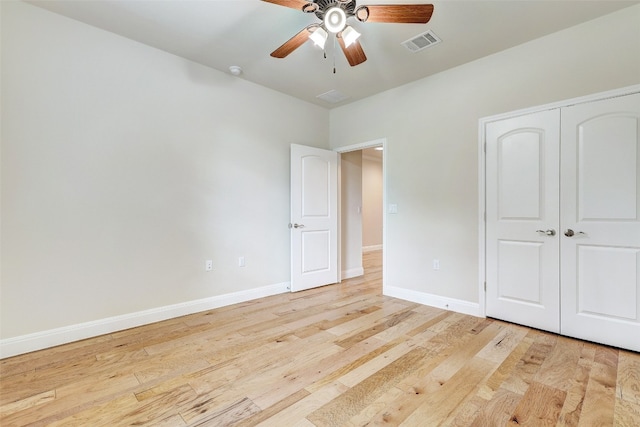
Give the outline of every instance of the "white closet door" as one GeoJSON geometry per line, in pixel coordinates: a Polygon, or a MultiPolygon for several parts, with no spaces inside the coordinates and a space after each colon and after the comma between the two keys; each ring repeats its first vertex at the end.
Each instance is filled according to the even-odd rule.
{"type": "Polygon", "coordinates": [[[561,261],[561,332],[566,335],[640,351],[640,94],[627,96],[562,108],[561,189],[561,261]]]}
{"type": "Polygon", "coordinates": [[[559,223],[559,141],[560,113],[556,109],[489,123],[486,127],[486,301],[486,314],[490,316],[554,332],[559,332],[559,223]]]}

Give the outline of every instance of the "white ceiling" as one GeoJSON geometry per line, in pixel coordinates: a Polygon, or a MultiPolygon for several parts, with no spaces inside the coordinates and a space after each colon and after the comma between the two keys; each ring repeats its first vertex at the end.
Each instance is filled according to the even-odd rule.
{"type": "MultiPolygon", "coordinates": [[[[474,1],[456,0],[434,1],[434,15],[428,24],[395,24],[350,22],[362,35],[360,40],[368,60],[361,65],[350,67],[339,48],[334,56],[333,42],[327,41],[327,58],[309,41],[284,59],[271,58],[269,54],[308,24],[319,21],[315,15],[257,0],[35,0],[29,3],[160,49],[224,72],[233,64],[243,68],[242,78],[327,108],[347,103],[416,80],[638,3],[639,1],[526,0],[474,1]],[[408,52],[400,43],[431,29],[443,42],[417,53],[408,52]],[[337,104],[331,104],[315,97],[335,89],[349,98],[337,104]]],[[[424,3],[429,1],[407,0],[358,0],[358,5],[424,3]]]]}

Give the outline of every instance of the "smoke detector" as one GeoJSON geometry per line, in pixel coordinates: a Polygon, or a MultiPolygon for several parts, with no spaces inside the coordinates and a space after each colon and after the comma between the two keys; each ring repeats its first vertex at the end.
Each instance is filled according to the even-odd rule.
{"type": "Polygon", "coordinates": [[[229,67],[229,71],[232,75],[236,76],[240,76],[243,72],[242,68],[239,66],[233,65],[229,67]]]}

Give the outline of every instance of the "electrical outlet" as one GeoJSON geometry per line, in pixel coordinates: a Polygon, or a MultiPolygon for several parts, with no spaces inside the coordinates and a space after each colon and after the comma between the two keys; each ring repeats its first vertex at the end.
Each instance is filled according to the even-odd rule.
{"type": "Polygon", "coordinates": [[[213,261],[211,260],[206,260],[205,263],[205,271],[212,271],[213,267],[213,261]]]}

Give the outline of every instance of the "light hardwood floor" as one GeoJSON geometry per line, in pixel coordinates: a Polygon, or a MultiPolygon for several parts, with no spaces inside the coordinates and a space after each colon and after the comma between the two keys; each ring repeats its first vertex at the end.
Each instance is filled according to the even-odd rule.
{"type": "Polygon", "coordinates": [[[101,426],[142,425],[165,426],[362,426],[366,425],[447,426],[640,426],[640,355],[493,320],[477,318],[381,296],[381,264],[379,252],[365,256],[366,276],[335,285],[299,293],[279,295],[94,338],[1,361],[0,423],[3,427],[28,425],[101,426]]]}

